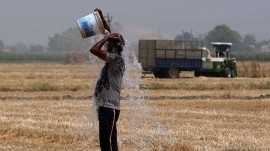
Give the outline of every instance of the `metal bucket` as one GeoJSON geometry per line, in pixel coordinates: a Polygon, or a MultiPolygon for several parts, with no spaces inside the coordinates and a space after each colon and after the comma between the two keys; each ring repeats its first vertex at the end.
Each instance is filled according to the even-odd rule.
{"type": "Polygon", "coordinates": [[[80,31],[82,38],[86,38],[91,37],[95,35],[101,34],[105,34],[105,29],[101,18],[99,13],[97,11],[93,12],[93,13],[78,19],[77,20],[78,27],[80,31]]]}

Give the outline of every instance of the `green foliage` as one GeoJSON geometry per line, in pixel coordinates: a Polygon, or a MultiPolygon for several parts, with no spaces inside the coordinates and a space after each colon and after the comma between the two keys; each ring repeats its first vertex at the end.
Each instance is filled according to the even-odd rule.
{"type": "Polygon", "coordinates": [[[46,82],[36,82],[32,84],[31,84],[29,88],[29,90],[34,91],[54,91],[58,89],[54,86],[53,86],[46,82]]]}
{"type": "Polygon", "coordinates": [[[208,32],[208,34],[204,35],[198,35],[198,37],[194,37],[192,34],[192,33],[187,32],[183,32],[181,35],[177,35],[175,39],[176,40],[187,40],[204,41],[204,45],[209,48],[212,49],[211,42],[229,42],[233,43],[231,50],[236,51],[249,50],[249,51],[253,50],[257,50],[260,49],[260,43],[256,43],[256,39],[254,35],[249,34],[245,35],[243,39],[242,38],[240,34],[236,31],[232,30],[231,28],[226,25],[217,25],[214,29],[208,32]]]}
{"type": "MultiPolygon", "coordinates": [[[[11,51],[13,52],[0,52],[0,62],[58,62],[63,63],[66,61],[66,57],[69,52],[17,52],[11,51]]],[[[77,52],[81,57],[85,59],[81,61],[85,61],[88,58],[89,54],[88,52],[77,52]]]]}
{"type": "Polygon", "coordinates": [[[48,51],[54,51],[52,52],[58,51],[56,52],[73,51],[84,51],[88,49],[89,49],[91,43],[90,40],[92,39],[82,39],[82,38],[78,29],[76,28],[71,28],[61,34],[56,34],[52,37],[49,38],[48,49],[48,51]]]}
{"type": "Polygon", "coordinates": [[[30,51],[33,52],[40,52],[45,50],[45,48],[41,45],[38,44],[34,45],[30,45],[30,51]]]}
{"type": "Polygon", "coordinates": [[[0,49],[1,51],[4,47],[4,43],[1,39],[0,41],[0,49]]]}
{"type": "Polygon", "coordinates": [[[49,61],[58,62],[64,62],[65,58],[65,53],[53,52],[0,52],[0,62],[33,62],[38,61],[45,62],[49,61]]]}
{"type": "Polygon", "coordinates": [[[191,33],[187,32],[183,32],[182,35],[177,35],[175,39],[176,40],[192,40],[193,39],[193,35],[191,33]]]}
{"type": "Polygon", "coordinates": [[[242,45],[243,43],[242,49],[245,50],[256,50],[256,39],[254,35],[252,35],[248,34],[244,36],[243,42],[242,45]]]}
{"type": "Polygon", "coordinates": [[[270,89],[270,82],[267,82],[265,85],[266,90],[267,89],[270,89]]]}
{"type": "Polygon", "coordinates": [[[3,85],[0,85],[0,91],[9,91],[10,90],[7,86],[3,85]]]}
{"type": "Polygon", "coordinates": [[[255,45],[256,43],[256,39],[254,35],[246,34],[248,35],[245,35],[243,40],[243,44],[248,45],[255,45]]]}
{"type": "Polygon", "coordinates": [[[245,47],[243,46],[242,39],[241,35],[238,32],[231,29],[226,25],[217,25],[214,29],[209,32],[205,38],[206,46],[210,48],[211,48],[210,43],[213,42],[229,42],[233,43],[233,48],[232,46],[231,50],[236,51],[242,50],[247,47],[245,47]]]}
{"type": "Polygon", "coordinates": [[[48,82],[38,81],[37,82],[31,83],[24,86],[19,86],[21,87],[10,85],[4,85],[0,84],[0,92],[13,91],[25,91],[29,92],[40,91],[75,91],[88,90],[90,88],[89,85],[54,85],[48,82]]]}
{"type": "Polygon", "coordinates": [[[233,51],[229,54],[237,59],[237,61],[270,61],[270,52],[266,52],[252,51],[233,51]]]}
{"type": "Polygon", "coordinates": [[[214,29],[210,31],[206,37],[206,40],[209,42],[215,42],[213,41],[221,42],[225,42],[240,43],[241,41],[241,37],[239,33],[230,29],[231,28],[225,25],[217,25],[214,29]]]}
{"type": "Polygon", "coordinates": [[[173,90],[177,89],[182,90],[180,89],[191,90],[231,90],[241,90],[245,89],[248,90],[257,89],[261,90],[266,89],[270,89],[270,84],[269,82],[265,83],[248,83],[244,84],[236,83],[226,83],[207,85],[199,83],[189,84],[183,84],[179,83],[171,84],[163,84],[154,82],[154,83],[145,84],[141,84],[140,87],[141,88],[147,88],[148,90],[152,90],[169,89],[173,90]]]}
{"type": "Polygon", "coordinates": [[[140,87],[141,88],[145,88],[155,90],[159,89],[163,89],[166,87],[162,84],[158,83],[154,82],[155,83],[151,83],[146,85],[141,84],[140,87]]]}
{"type": "Polygon", "coordinates": [[[65,85],[59,86],[61,85],[56,86],[51,84],[47,82],[43,82],[39,81],[40,82],[36,82],[28,85],[28,88],[25,89],[28,91],[64,91],[62,90],[67,91],[77,91],[89,89],[89,86],[87,85],[65,85]]]}
{"type": "Polygon", "coordinates": [[[90,88],[89,87],[88,85],[69,85],[71,86],[67,86],[62,88],[63,90],[74,91],[86,90],[90,88]]]}

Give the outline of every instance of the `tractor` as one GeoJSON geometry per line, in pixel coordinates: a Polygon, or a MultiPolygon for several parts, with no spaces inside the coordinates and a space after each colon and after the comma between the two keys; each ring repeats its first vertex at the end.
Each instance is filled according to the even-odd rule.
{"type": "Polygon", "coordinates": [[[233,78],[237,76],[236,58],[231,58],[229,57],[230,49],[232,45],[232,43],[218,42],[211,42],[211,44],[215,50],[215,57],[211,57],[210,52],[207,48],[204,47],[203,50],[205,50],[208,52],[208,56],[206,57],[202,57],[202,68],[194,71],[194,76],[196,77],[201,76],[218,77],[222,77],[233,78]]]}

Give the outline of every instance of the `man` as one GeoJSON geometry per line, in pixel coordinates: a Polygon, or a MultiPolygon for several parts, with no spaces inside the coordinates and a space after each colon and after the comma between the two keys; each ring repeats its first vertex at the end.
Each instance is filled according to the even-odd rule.
{"type": "Polygon", "coordinates": [[[120,34],[114,33],[110,34],[95,44],[90,50],[90,52],[106,62],[102,70],[98,81],[97,82],[94,95],[97,107],[98,107],[99,132],[100,146],[102,151],[118,151],[117,136],[117,128],[116,123],[118,119],[120,112],[120,91],[122,83],[123,76],[125,69],[125,65],[124,60],[121,55],[121,53],[125,44],[123,37],[120,34]],[[101,50],[104,45],[107,47],[107,50],[101,50]]]}

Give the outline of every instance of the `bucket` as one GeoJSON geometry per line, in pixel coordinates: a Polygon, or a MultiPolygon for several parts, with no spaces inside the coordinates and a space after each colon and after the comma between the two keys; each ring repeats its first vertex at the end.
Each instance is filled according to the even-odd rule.
{"type": "Polygon", "coordinates": [[[97,11],[93,12],[93,13],[78,19],[77,20],[78,27],[80,31],[82,38],[86,38],[91,37],[95,35],[101,34],[105,34],[105,29],[101,18],[99,13],[97,11]]]}

